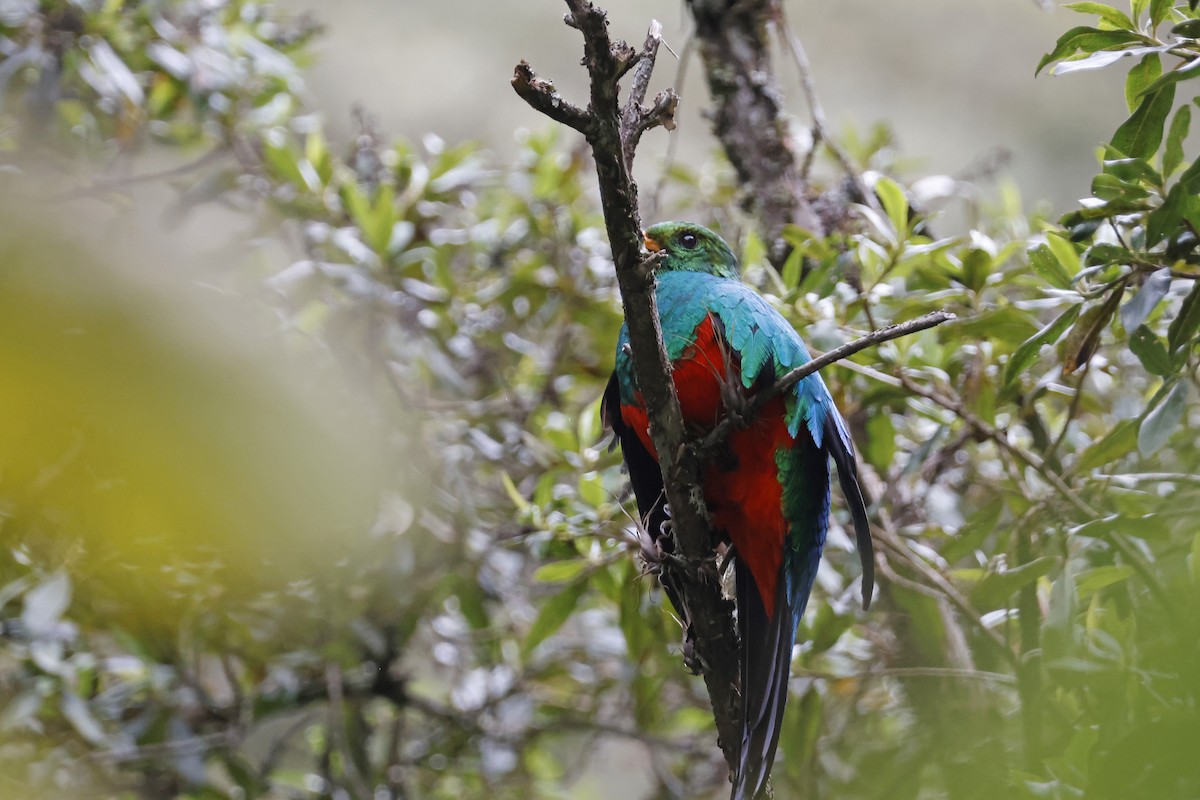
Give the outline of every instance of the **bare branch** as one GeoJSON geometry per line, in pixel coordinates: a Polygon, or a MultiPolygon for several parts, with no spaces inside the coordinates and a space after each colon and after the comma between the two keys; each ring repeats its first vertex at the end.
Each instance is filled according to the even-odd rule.
{"type": "Polygon", "coordinates": [[[640,110],[640,106],[644,102],[655,63],[658,48],[661,42],[662,26],[657,20],[651,20],[646,39],[635,70],[633,79],[623,117],[623,123],[627,123],[631,114],[635,114],[640,110]]]}
{"type": "Polygon", "coordinates": [[[680,99],[672,89],[666,89],[657,95],[653,106],[649,110],[642,107],[645,98],[661,39],[661,23],[652,19],[643,49],[639,54],[630,93],[621,117],[621,136],[626,164],[632,166],[636,149],[642,134],[647,130],[660,125],[670,131],[675,129],[674,115],[680,99]]]}
{"type": "Polygon", "coordinates": [[[646,131],[660,125],[669,131],[675,130],[675,114],[680,97],[671,89],[665,89],[656,96],[654,105],[649,109],[637,108],[636,117],[633,124],[627,133],[623,132],[623,139],[626,149],[626,159],[628,163],[632,164],[634,153],[642,134],[646,131]]]}
{"type": "Polygon", "coordinates": [[[515,90],[530,106],[554,120],[587,135],[590,127],[590,119],[589,114],[566,100],[556,91],[552,82],[538,78],[528,63],[523,60],[516,66],[511,83],[515,90]]]}

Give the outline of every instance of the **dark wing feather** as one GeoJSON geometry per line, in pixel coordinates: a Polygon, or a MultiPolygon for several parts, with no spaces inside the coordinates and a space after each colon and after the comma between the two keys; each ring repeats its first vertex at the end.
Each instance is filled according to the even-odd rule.
{"type": "Polygon", "coordinates": [[[862,587],[863,609],[868,609],[873,595],[874,581],[874,565],[873,547],[866,507],[859,482],[854,450],[844,423],[837,412],[833,411],[826,418],[824,425],[824,437],[828,450],[836,464],[840,487],[850,510],[854,525],[857,545],[863,572],[862,587]]]}
{"type": "Polygon", "coordinates": [[[734,776],[731,800],[753,800],[762,789],[768,777],[780,735],[790,673],[791,659],[797,621],[787,602],[784,579],[779,581],[773,618],[768,617],[750,570],[740,559],[734,559],[739,637],[742,650],[740,661],[743,709],[743,723],[739,762],[734,776]]]}
{"type": "MultiPolygon", "coordinates": [[[[615,372],[607,385],[601,404],[602,419],[615,435],[615,443],[620,445],[639,511],[639,519],[655,544],[665,552],[674,552],[674,539],[665,532],[665,526],[669,519],[661,471],[657,461],[633,430],[625,424],[620,412],[619,386],[615,372]]],[[[690,629],[690,620],[686,608],[681,601],[681,594],[667,571],[659,571],[660,584],[685,629],[690,629]]]]}
{"type": "Polygon", "coordinates": [[[620,401],[618,381],[615,371],[608,383],[601,402],[601,411],[604,422],[613,431],[620,446],[634,492],[640,519],[652,536],[657,538],[662,532],[662,527],[668,517],[666,511],[662,476],[658,463],[631,428],[625,424],[620,412],[620,401]]]}

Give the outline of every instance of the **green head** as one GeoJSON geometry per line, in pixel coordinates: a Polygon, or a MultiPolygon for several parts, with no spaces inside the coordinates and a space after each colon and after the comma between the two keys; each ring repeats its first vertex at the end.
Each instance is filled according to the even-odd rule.
{"type": "Polygon", "coordinates": [[[658,265],[658,271],[687,271],[702,272],[730,278],[738,278],[738,267],[736,258],[726,242],[717,234],[701,225],[683,222],[664,222],[655,225],[646,230],[644,235],[645,245],[651,252],[665,253],[658,265]]]}

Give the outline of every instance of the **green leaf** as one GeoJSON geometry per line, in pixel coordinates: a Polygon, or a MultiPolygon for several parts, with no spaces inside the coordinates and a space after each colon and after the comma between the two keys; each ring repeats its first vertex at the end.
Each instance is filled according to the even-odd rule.
{"type": "Polygon", "coordinates": [[[1190,344],[1192,338],[1200,328],[1200,281],[1195,281],[1192,290],[1183,301],[1178,315],[1171,323],[1168,330],[1168,348],[1174,358],[1179,359],[1186,356],[1187,351],[1185,346],[1190,344]]]}
{"type": "Polygon", "coordinates": [[[1188,19],[1172,27],[1170,33],[1176,37],[1195,39],[1200,38],[1200,19],[1188,19]]]}
{"type": "Polygon", "coordinates": [[[591,562],[584,558],[573,559],[555,562],[543,565],[534,572],[533,579],[538,582],[553,583],[564,583],[575,579],[589,567],[591,562]]]}
{"type": "MultiPolygon", "coordinates": [[[[1179,176],[1179,182],[1185,185],[1191,193],[1200,192],[1200,159],[1197,159],[1179,176]]],[[[1200,100],[1199,97],[1194,100],[1200,100]]]]}
{"type": "Polygon", "coordinates": [[[1077,613],[1077,597],[1072,569],[1068,560],[1060,574],[1054,581],[1051,588],[1047,612],[1042,627],[1042,641],[1044,659],[1048,661],[1061,659],[1071,655],[1075,646],[1074,623],[1077,613]]]}
{"type": "Polygon", "coordinates": [[[1091,246],[1084,253],[1083,261],[1090,267],[1106,267],[1114,265],[1118,266],[1129,263],[1134,255],[1128,250],[1121,246],[1102,242],[1091,246]]]}
{"type": "Polygon", "coordinates": [[[1103,173],[1114,176],[1127,183],[1149,183],[1155,186],[1159,186],[1163,183],[1161,174],[1151,166],[1145,159],[1135,158],[1112,158],[1103,161],[1103,173]]]}
{"type": "Polygon", "coordinates": [[[1060,231],[1050,230],[1047,235],[1047,245],[1055,256],[1069,277],[1074,278],[1080,270],[1081,264],[1079,254],[1071,240],[1060,231]]]}
{"type": "Polygon", "coordinates": [[[1148,372],[1165,377],[1172,375],[1174,371],[1172,361],[1162,341],[1146,325],[1140,325],[1130,339],[1130,349],[1139,359],[1148,372]]]}
{"type": "Polygon", "coordinates": [[[1107,587],[1126,580],[1134,574],[1133,567],[1123,564],[1105,565],[1084,571],[1078,577],[1076,588],[1081,599],[1086,599],[1100,590],[1107,587]]]}
{"type": "Polygon", "coordinates": [[[1166,539],[1169,535],[1169,529],[1161,516],[1150,514],[1133,517],[1116,514],[1112,514],[1069,529],[1070,536],[1084,536],[1092,538],[1107,538],[1115,534],[1130,535],[1145,539],[1166,539]]]}
{"type": "Polygon", "coordinates": [[[1115,313],[1124,291],[1124,285],[1121,285],[1106,298],[1104,302],[1093,306],[1082,312],[1079,319],[1064,340],[1062,347],[1063,374],[1070,374],[1088,362],[1098,345],[1099,337],[1115,313]]]}
{"type": "Polygon", "coordinates": [[[1038,331],[1037,322],[1027,313],[1013,306],[1004,306],[985,311],[976,315],[963,318],[962,322],[954,323],[956,331],[964,338],[975,337],[995,342],[1011,343],[1014,348],[1038,331]]]}
{"type": "Polygon", "coordinates": [[[1101,439],[1088,447],[1081,457],[1079,463],[1079,470],[1085,472],[1111,463],[1133,451],[1137,443],[1137,425],[1135,420],[1124,420],[1119,423],[1101,439]]]}
{"type": "Polygon", "coordinates": [[[1132,31],[1126,30],[1106,30],[1085,26],[1080,26],[1069,30],[1059,38],[1053,50],[1043,56],[1035,71],[1035,77],[1048,64],[1061,60],[1081,51],[1087,53],[1116,48],[1124,44],[1139,42],[1151,43],[1144,37],[1132,31]]]}
{"type": "Polygon", "coordinates": [[[1172,187],[1161,205],[1147,216],[1146,225],[1146,247],[1153,247],[1173,232],[1179,225],[1183,218],[1188,206],[1189,194],[1185,183],[1181,180],[1172,187]]]}
{"type": "Polygon", "coordinates": [[[1173,7],[1175,0],[1152,0],[1150,4],[1150,19],[1153,28],[1159,25],[1167,16],[1173,7]]]}
{"type": "Polygon", "coordinates": [[[992,257],[988,252],[980,248],[970,248],[962,259],[962,282],[964,286],[976,292],[982,290],[992,266],[992,257]]]}
{"type": "Polygon", "coordinates": [[[587,586],[586,582],[581,580],[568,586],[545,602],[522,644],[522,653],[527,656],[544,640],[559,630],[574,611],[587,586]]]}
{"type": "Polygon", "coordinates": [[[782,283],[786,289],[793,289],[797,287],[802,276],[802,270],[803,256],[802,252],[798,249],[793,248],[785,262],[781,275],[782,283]]]}
{"type": "Polygon", "coordinates": [[[1137,108],[1146,89],[1162,75],[1161,57],[1157,52],[1144,56],[1140,62],[1132,68],[1128,74],[1125,85],[1125,95],[1129,112],[1131,113],[1137,108]]]}
{"type": "Polygon", "coordinates": [[[1009,386],[1030,366],[1036,361],[1043,346],[1055,344],[1065,331],[1079,317],[1083,304],[1077,304],[1070,307],[1053,321],[1020,345],[1008,360],[1004,373],[1004,385],[1009,386]]]}
{"type": "Polygon", "coordinates": [[[1004,606],[1012,595],[1028,584],[1049,573],[1059,564],[1058,557],[1044,556],[1004,572],[996,572],[985,575],[970,591],[970,598],[973,606],[982,611],[990,611],[1004,606]]]}
{"type": "Polygon", "coordinates": [[[1144,200],[1150,193],[1142,186],[1122,180],[1114,175],[1102,173],[1094,177],[1091,187],[1092,194],[1097,198],[1108,201],[1120,200],[1127,202],[1133,202],[1144,200]]]}
{"type": "Polygon", "coordinates": [[[1048,245],[1042,244],[1031,249],[1028,253],[1029,263],[1034,272],[1054,288],[1063,289],[1070,288],[1072,280],[1070,275],[1048,245]]]}
{"type": "Polygon", "coordinates": [[[523,497],[506,471],[502,471],[500,476],[503,487],[516,508],[522,513],[526,511],[530,508],[530,502],[523,497]]]}
{"type": "Polygon", "coordinates": [[[882,474],[886,472],[894,460],[896,449],[896,432],[889,413],[884,409],[879,409],[867,419],[866,428],[868,434],[863,453],[866,460],[882,474]]]}
{"type": "Polygon", "coordinates": [[[976,550],[987,536],[997,530],[999,521],[1005,506],[1003,496],[996,496],[972,515],[953,538],[940,548],[941,555],[948,562],[952,564],[976,550]]]}
{"type": "MultiPolygon", "coordinates": [[[[1096,231],[1110,218],[1120,213],[1112,208],[1114,204],[1109,202],[1105,202],[1095,206],[1081,208],[1066,214],[1060,219],[1060,224],[1068,230],[1067,239],[1073,243],[1082,243],[1092,239],[1096,231]]],[[[1071,281],[1076,282],[1086,275],[1092,274],[1095,269],[1087,269],[1075,275],[1071,281]]]]}
{"type": "Polygon", "coordinates": [[[1173,86],[1180,81],[1190,79],[1200,74],[1200,57],[1190,61],[1185,65],[1174,69],[1162,75],[1153,83],[1144,90],[1143,97],[1147,97],[1167,87],[1173,86]]]}
{"type": "Polygon", "coordinates": [[[900,238],[904,237],[908,228],[909,206],[903,190],[896,182],[885,176],[881,176],[876,181],[873,188],[894,229],[900,238]]]}
{"type": "Polygon", "coordinates": [[[1173,83],[1157,89],[1148,90],[1135,111],[1116,131],[1111,141],[1111,146],[1127,156],[1148,159],[1154,155],[1162,140],[1165,123],[1173,104],[1175,91],[1173,83]]]}
{"type": "Polygon", "coordinates": [[[636,662],[647,649],[654,646],[654,633],[641,611],[641,601],[642,587],[636,570],[628,568],[621,583],[618,600],[619,616],[619,624],[626,641],[626,648],[636,662]]]}
{"type": "Polygon", "coordinates": [[[1077,2],[1063,5],[1067,9],[1081,13],[1097,14],[1102,20],[1117,29],[1131,30],[1136,27],[1127,15],[1115,8],[1098,2],[1077,2]]]}
{"type": "Polygon", "coordinates": [[[822,653],[832,648],[855,621],[854,615],[847,613],[837,613],[829,603],[821,603],[813,620],[811,630],[807,639],[815,653],[822,653]]]}
{"type": "Polygon", "coordinates": [[[264,164],[267,168],[276,178],[299,187],[305,187],[306,183],[300,170],[299,163],[300,157],[290,141],[277,145],[268,138],[263,138],[262,143],[262,152],[264,164]]]}
{"type": "Polygon", "coordinates": [[[1187,380],[1177,380],[1159,404],[1148,413],[1139,427],[1137,441],[1139,453],[1148,458],[1164,445],[1182,420],[1186,409],[1188,386],[1187,380]]]}
{"type": "Polygon", "coordinates": [[[1191,548],[1191,552],[1188,557],[1190,561],[1190,570],[1193,583],[1200,585],[1200,531],[1198,531],[1193,538],[1191,548]]]}
{"type": "Polygon", "coordinates": [[[767,249],[763,240],[755,231],[751,230],[746,234],[744,243],[743,251],[739,260],[743,267],[760,263],[766,259],[767,249]]]}
{"type": "Polygon", "coordinates": [[[1133,332],[1148,318],[1158,304],[1166,297],[1171,285],[1171,275],[1169,269],[1157,269],[1144,280],[1136,295],[1121,308],[1120,313],[1121,322],[1127,332],[1133,332]]]}
{"type": "Polygon", "coordinates": [[[324,135],[319,129],[308,134],[305,140],[305,158],[311,165],[318,175],[322,186],[328,183],[332,175],[333,167],[333,159],[324,135]]]}
{"type": "Polygon", "coordinates": [[[797,721],[795,726],[789,730],[788,748],[789,762],[806,765],[814,761],[816,751],[824,730],[823,694],[813,685],[800,699],[798,713],[789,716],[797,721]]]}

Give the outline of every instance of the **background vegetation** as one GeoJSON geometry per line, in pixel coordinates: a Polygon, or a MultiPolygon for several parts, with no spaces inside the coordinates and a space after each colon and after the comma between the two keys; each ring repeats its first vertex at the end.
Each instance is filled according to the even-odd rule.
{"type": "MultiPolygon", "coordinates": [[[[305,101],[302,78],[315,24],[256,3],[26,2],[0,10],[0,143],[4,204],[0,231],[0,789],[12,797],[721,797],[727,784],[702,685],[682,668],[680,633],[652,579],[641,575],[618,454],[607,451],[597,408],[620,318],[590,167],[578,141],[553,131],[525,135],[504,161],[468,145],[392,140],[362,112],[348,137],[329,137],[305,101]],[[167,222],[233,220],[241,232],[225,258],[194,258],[171,236],[141,229],[147,203],[167,222]]],[[[738,187],[719,158],[664,163],[659,217],[705,220],[736,242],[747,274],[821,351],[880,325],[944,307],[959,321],[863,353],[824,372],[855,432],[883,559],[880,597],[869,615],[858,612],[853,546],[836,525],[795,661],[793,691],[775,777],[779,796],[1009,798],[1195,797],[1200,791],[1200,545],[1197,435],[1199,166],[1189,151],[1192,76],[1200,73],[1200,22],[1188,4],[1135,0],[1129,9],[1079,2],[1080,25],[1046,44],[1045,70],[1129,69],[1124,91],[1090,99],[1125,118],[1101,151],[1090,197],[1060,219],[1026,213],[1015,190],[949,182],[965,230],[911,208],[905,186],[874,176],[879,209],[855,206],[852,230],[821,239],[793,228],[794,257],[777,273],[737,205],[738,187]]],[[[842,138],[857,171],[898,174],[886,132],[842,138]]],[[[833,185],[842,178],[832,158],[815,175],[833,185]]]]}

